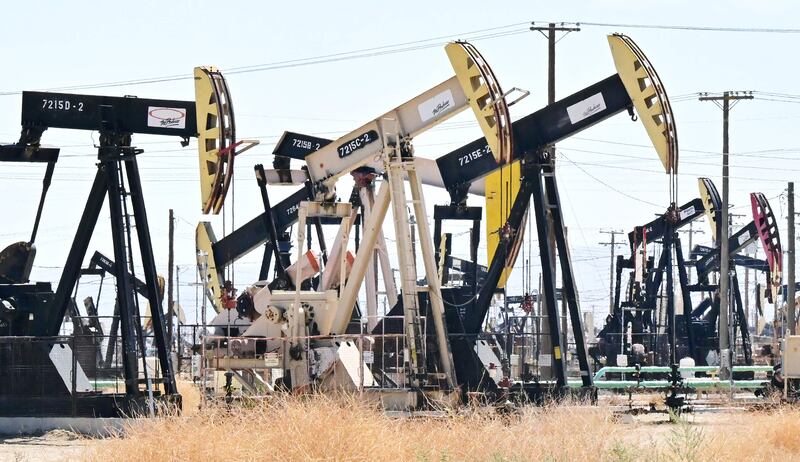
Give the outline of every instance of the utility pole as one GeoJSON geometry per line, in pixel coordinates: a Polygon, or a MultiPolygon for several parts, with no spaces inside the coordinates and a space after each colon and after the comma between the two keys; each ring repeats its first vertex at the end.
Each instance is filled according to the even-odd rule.
{"type": "MultiPolygon", "coordinates": [[[[568,27],[566,23],[548,23],[547,27],[538,26],[532,21],[530,31],[537,31],[543,35],[548,41],[548,104],[555,103],[555,45],[561,39],[556,39],[556,32],[562,32],[566,33],[560,37],[562,38],[571,32],[581,31],[577,23],[572,27],[568,27]]],[[[550,216],[550,211],[547,211],[549,234],[550,238],[548,243],[551,257],[550,263],[551,271],[555,280],[557,274],[556,255],[556,247],[555,234],[552,220],[550,216]]],[[[548,148],[549,156],[553,169],[553,175],[555,175],[555,144],[548,148]]],[[[543,335],[543,351],[550,351],[550,343],[548,339],[548,335],[543,335]]],[[[562,315],[566,320],[566,307],[565,302],[562,297],[562,315]]],[[[563,327],[564,345],[565,349],[568,344],[566,341],[567,329],[563,327]]],[[[549,376],[549,369],[545,371],[549,376]]],[[[555,308],[552,312],[558,312],[555,308]]],[[[544,326],[549,325],[545,321],[544,326]]],[[[545,334],[550,334],[546,330],[545,334]]]]}
{"type": "Polygon", "coordinates": [[[549,23],[546,27],[536,26],[536,22],[532,22],[529,30],[540,32],[548,41],[548,104],[555,102],[555,45],[560,39],[556,39],[556,32],[566,32],[562,38],[571,32],[576,32],[580,30],[579,24],[575,23],[573,27],[567,27],[567,23],[561,23],[557,25],[556,23],[549,23]]]}
{"type": "MultiPolygon", "coordinates": [[[[183,356],[183,344],[182,337],[180,316],[177,316],[178,320],[177,332],[178,336],[177,335],[178,369],[177,369],[180,373],[181,359],[183,356]]],[[[180,300],[180,271],[181,273],[180,265],[175,265],[176,287],[176,305],[175,305],[178,309],[179,314],[181,305],[180,300]]]]}
{"type": "Polygon", "coordinates": [[[609,314],[613,313],[614,307],[614,294],[615,272],[615,247],[622,244],[616,242],[615,236],[618,234],[624,234],[623,231],[612,230],[610,231],[600,231],[601,234],[609,234],[611,237],[609,242],[601,242],[598,244],[610,246],[610,267],[609,276],[610,280],[609,285],[609,314]]]}
{"type": "Polygon", "coordinates": [[[174,288],[173,284],[174,270],[174,213],[173,209],[169,209],[168,254],[168,292],[167,315],[167,343],[172,349],[173,331],[174,301],[173,294],[174,288]]]}
{"type": "Polygon", "coordinates": [[[794,182],[788,182],[788,225],[787,274],[787,292],[788,314],[789,331],[790,335],[796,335],[796,320],[795,303],[796,295],[795,291],[796,287],[795,262],[795,215],[794,192],[794,182]]]}
{"type": "MultiPolygon", "coordinates": [[[[546,27],[536,26],[536,22],[532,22],[530,30],[539,32],[548,40],[548,104],[552,104],[556,101],[555,90],[555,57],[556,43],[561,40],[556,38],[556,32],[566,32],[561,38],[572,32],[576,32],[580,31],[579,24],[575,23],[573,27],[568,27],[566,23],[549,23],[546,27]]],[[[556,247],[554,233],[551,232],[550,245],[553,258],[551,262],[552,271],[555,276],[556,273],[555,256],[556,254],[555,249],[556,247]]],[[[550,160],[554,168],[556,149],[554,144],[548,148],[550,160]]]]}
{"type": "Polygon", "coordinates": [[[731,376],[731,354],[729,332],[730,328],[729,313],[730,269],[730,255],[728,242],[729,234],[728,224],[729,218],[729,112],[740,100],[753,99],[752,92],[737,92],[725,91],[720,95],[700,94],[699,101],[711,101],[721,108],[723,113],[722,183],[722,209],[721,220],[722,224],[718,241],[720,245],[720,280],[719,284],[720,300],[720,306],[718,330],[720,357],[720,367],[719,378],[727,381],[731,376]]]}

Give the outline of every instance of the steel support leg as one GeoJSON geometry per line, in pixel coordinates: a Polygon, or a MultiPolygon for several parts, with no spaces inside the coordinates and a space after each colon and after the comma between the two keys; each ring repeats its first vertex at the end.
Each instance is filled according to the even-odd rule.
{"type": "Polygon", "coordinates": [[[445,319],[444,305],[434,257],[434,251],[430,229],[427,220],[427,213],[422,192],[422,184],[418,177],[414,164],[410,163],[407,170],[415,213],[417,217],[417,228],[419,235],[419,239],[428,287],[428,296],[430,304],[429,316],[433,316],[437,339],[441,366],[451,390],[457,387],[455,372],[445,319]]]}
{"type": "Polygon", "coordinates": [[[412,250],[412,246],[404,178],[405,161],[399,158],[400,154],[399,149],[396,153],[396,158],[392,158],[387,165],[387,172],[398,254],[406,340],[406,349],[409,353],[409,360],[413,384],[419,386],[424,383],[425,369],[425,355],[418,299],[416,270],[412,250]]]}
{"type": "Polygon", "coordinates": [[[573,271],[560,204],[560,200],[556,181],[551,163],[544,167],[544,180],[546,196],[549,201],[549,208],[551,215],[562,276],[562,297],[566,298],[570,317],[583,386],[590,388],[593,384],[593,378],[590,368],[582,316],[580,309],[573,271]]]}
{"type": "Polygon", "coordinates": [[[670,354],[670,365],[677,364],[677,352],[676,337],[675,314],[674,285],[672,266],[672,250],[673,252],[672,241],[673,233],[672,229],[668,229],[663,238],[663,255],[666,255],[665,266],[666,279],[667,309],[667,320],[670,354]]]}
{"type": "MultiPolygon", "coordinates": [[[[388,304],[393,307],[397,304],[398,298],[398,292],[387,250],[387,246],[385,236],[382,229],[378,233],[375,249],[379,266],[384,283],[384,289],[388,300],[388,304]]],[[[368,191],[368,199],[370,203],[370,214],[375,202],[374,187],[368,191]]]]}
{"type": "Polygon", "coordinates": [[[534,211],[536,219],[542,275],[543,289],[545,300],[545,307],[547,311],[547,319],[550,335],[552,354],[552,363],[557,387],[562,388],[567,386],[566,369],[559,320],[559,311],[556,299],[555,275],[550,264],[553,258],[549,242],[548,223],[546,214],[547,206],[544,195],[541,164],[537,164],[531,171],[525,173],[525,181],[531,181],[533,185],[532,194],[534,202],[534,211]]]}
{"type": "Polygon", "coordinates": [[[265,213],[263,214],[265,227],[268,233],[268,242],[276,258],[275,258],[277,277],[291,283],[285,273],[285,268],[279,255],[277,230],[276,229],[266,185],[266,177],[262,164],[257,164],[254,168],[261,197],[265,213]]]}
{"type": "Polygon", "coordinates": [[[155,346],[161,367],[161,374],[164,384],[166,394],[178,394],[171,357],[169,344],[167,340],[164,315],[162,307],[157,273],[154,258],[141,181],[136,158],[132,157],[125,162],[135,220],[139,246],[148,294],[151,311],[151,319],[155,346]]]}
{"type": "Polygon", "coordinates": [[[692,308],[691,295],[688,286],[689,282],[686,264],[682,251],[682,245],[679,237],[676,233],[673,238],[678,270],[679,280],[681,290],[685,328],[687,333],[687,340],[689,356],[694,357],[695,351],[695,345],[694,336],[692,330],[692,308]]]}
{"type": "MultiPolygon", "coordinates": [[[[367,329],[371,332],[378,323],[377,302],[377,267],[376,250],[371,251],[372,257],[367,266],[367,270],[365,276],[366,303],[367,317],[367,329]]],[[[368,189],[372,185],[359,187],[359,193],[362,213],[361,216],[362,222],[368,220],[371,211],[372,205],[368,197],[368,189]]]]}
{"type": "Polygon", "coordinates": [[[54,336],[58,335],[76,283],[79,277],[81,268],[107,192],[105,167],[101,164],[98,169],[93,183],[71,247],[62,271],[54,299],[54,311],[48,319],[43,319],[39,329],[36,335],[54,336]]]}
{"type": "MultiPolygon", "coordinates": [[[[117,275],[117,299],[120,309],[120,320],[123,345],[122,357],[125,380],[126,395],[135,395],[139,393],[138,380],[137,330],[142,329],[137,320],[132,280],[128,276],[128,256],[124,223],[124,218],[121,203],[124,198],[119,185],[122,165],[117,159],[102,161],[101,166],[107,176],[108,193],[111,224],[115,271],[117,275]]],[[[118,151],[114,155],[118,155],[119,148],[106,146],[105,151],[118,151]]],[[[159,293],[155,289],[154,294],[159,293]]]]}
{"type": "Polygon", "coordinates": [[[360,250],[356,255],[350,275],[345,284],[340,296],[339,309],[336,313],[333,321],[331,332],[335,334],[343,333],[352,315],[352,309],[356,304],[359,291],[365,275],[367,267],[372,257],[370,250],[376,246],[380,229],[384,221],[390,203],[389,186],[388,182],[384,182],[374,202],[370,218],[363,225],[364,230],[360,250]]]}
{"type": "Polygon", "coordinates": [[[742,301],[741,292],[739,287],[738,277],[734,267],[732,273],[732,281],[731,281],[735,304],[736,324],[739,329],[742,341],[744,358],[746,365],[752,365],[753,361],[752,356],[752,347],[749,333],[748,322],[744,312],[744,307],[742,301]]]}

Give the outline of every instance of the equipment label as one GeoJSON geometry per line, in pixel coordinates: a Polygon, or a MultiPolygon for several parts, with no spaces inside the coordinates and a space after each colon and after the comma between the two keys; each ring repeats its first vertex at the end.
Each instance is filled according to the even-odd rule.
{"type": "Polygon", "coordinates": [[[538,357],[538,362],[540,367],[551,367],[551,355],[549,354],[539,354],[538,357]]]}
{"type": "Polygon", "coordinates": [[[455,107],[455,102],[451,91],[448,89],[436,95],[432,98],[418,105],[419,116],[424,123],[447,112],[455,107]]]}
{"type": "Polygon", "coordinates": [[[269,352],[264,354],[264,363],[265,367],[274,367],[272,368],[280,367],[280,358],[278,353],[273,352],[269,352]]]}
{"type": "Polygon", "coordinates": [[[740,246],[750,239],[750,237],[751,237],[749,232],[745,232],[739,237],[738,241],[740,246]]]}
{"type": "Polygon", "coordinates": [[[147,124],[149,127],[166,128],[185,129],[186,123],[186,109],[182,108],[162,107],[154,107],[150,106],[148,109],[148,119],[147,124]]]}
{"type": "Polygon", "coordinates": [[[373,364],[374,362],[374,352],[372,351],[367,350],[362,352],[362,358],[364,363],[369,364],[373,364]]]}
{"type": "Polygon", "coordinates": [[[679,214],[680,219],[683,220],[690,216],[691,216],[695,214],[695,210],[694,206],[690,206],[684,210],[681,210],[679,214]]]}
{"type": "Polygon", "coordinates": [[[484,147],[469,152],[459,157],[459,166],[463,166],[471,162],[480,158],[485,154],[491,154],[491,150],[489,146],[485,145],[484,147]]]}
{"type": "Polygon", "coordinates": [[[347,157],[355,151],[369,144],[378,140],[378,133],[374,130],[370,130],[362,134],[351,140],[344,143],[337,148],[339,158],[347,157]]]}
{"type": "Polygon", "coordinates": [[[571,106],[567,107],[567,113],[571,123],[575,124],[593,115],[606,109],[606,105],[602,93],[598,93],[571,106]]]}

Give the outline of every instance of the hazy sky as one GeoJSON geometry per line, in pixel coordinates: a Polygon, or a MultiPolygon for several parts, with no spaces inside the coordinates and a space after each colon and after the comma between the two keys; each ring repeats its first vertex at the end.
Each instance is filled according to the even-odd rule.
{"type": "MultiPolygon", "coordinates": [[[[193,66],[210,64],[228,70],[411,42],[420,49],[361,58],[227,75],[236,111],[238,138],[258,138],[262,144],[236,160],[235,223],[241,224],[261,209],[251,167],[257,163],[270,164],[273,144],[284,129],[335,138],[453,75],[442,44],[446,39],[418,42],[435,37],[468,38],[497,32],[503,35],[473,41],[493,68],[504,88],[522,87],[532,95],[510,110],[517,119],[543,106],[546,100],[546,40],[539,33],[527,31],[529,21],[551,21],[765,28],[795,28],[799,10],[795,2],[694,1],[650,2],[418,2],[239,2],[143,1],[126,3],[75,1],[7,4],[3,29],[5,71],[0,86],[0,140],[13,143],[19,136],[20,91],[191,74],[193,66]],[[497,27],[496,32],[469,33],[497,27]]],[[[800,105],[763,93],[800,94],[793,52],[800,46],[800,34],[686,31],[586,25],[557,44],[557,97],[563,97],[615,72],[605,34],[622,31],[635,39],[657,69],[674,103],[681,149],[680,202],[697,196],[696,177],[709,175],[720,187],[721,112],[715,105],[686,96],[700,91],[757,90],[763,97],[737,105],[731,115],[731,197],[735,213],[750,215],[748,192],[763,191],[785,224],[785,182],[800,179],[799,147],[795,137],[800,105]]],[[[607,308],[608,248],[596,244],[607,239],[600,229],[629,230],[667,208],[667,179],[642,127],[620,115],[559,144],[559,180],[584,309],[607,308]]],[[[137,136],[133,142],[147,151],[139,157],[159,270],[166,272],[167,210],[174,207],[177,217],[177,263],[183,266],[181,283],[194,280],[194,227],[200,217],[195,144],[182,150],[177,139],[137,136]]],[[[94,133],[48,130],[43,142],[62,148],[37,240],[38,252],[33,279],[57,281],[95,173],[94,133]]],[[[3,213],[2,246],[29,236],[44,170],[43,166],[3,165],[0,174],[3,213]]],[[[433,159],[477,137],[480,133],[469,112],[416,139],[417,155],[433,159]]],[[[85,93],[179,99],[194,99],[191,79],[73,91],[85,93]]],[[[242,286],[255,279],[260,251],[236,265],[236,284],[242,286]]],[[[89,253],[96,249],[112,255],[107,214],[104,210],[89,253]]],[[[193,312],[194,289],[185,285],[180,293],[186,311],[193,312]]],[[[431,189],[426,197],[428,207],[448,201],[446,193],[431,189]]],[[[523,286],[518,271],[510,286],[517,290],[523,286]]],[[[214,218],[217,234],[222,234],[222,219],[214,218]]],[[[289,193],[278,189],[275,199],[289,193]]]]}

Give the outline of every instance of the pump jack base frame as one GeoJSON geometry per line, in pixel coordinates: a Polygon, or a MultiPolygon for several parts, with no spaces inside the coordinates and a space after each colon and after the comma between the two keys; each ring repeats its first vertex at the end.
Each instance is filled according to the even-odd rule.
{"type": "MultiPolygon", "coordinates": [[[[110,393],[88,392],[73,394],[37,396],[33,397],[29,396],[22,397],[13,395],[0,396],[0,435],[3,427],[3,419],[28,417],[35,418],[124,418],[149,415],[149,407],[147,397],[143,396],[137,397],[126,396],[125,393],[110,393]]],[[[180,409],[182,404],[181,395],[161,395],[153,397],[155,411],[158,415],[159,410],[180,409]]],[[[57,428],[71,428],[67,425],[57,428]]]]}

